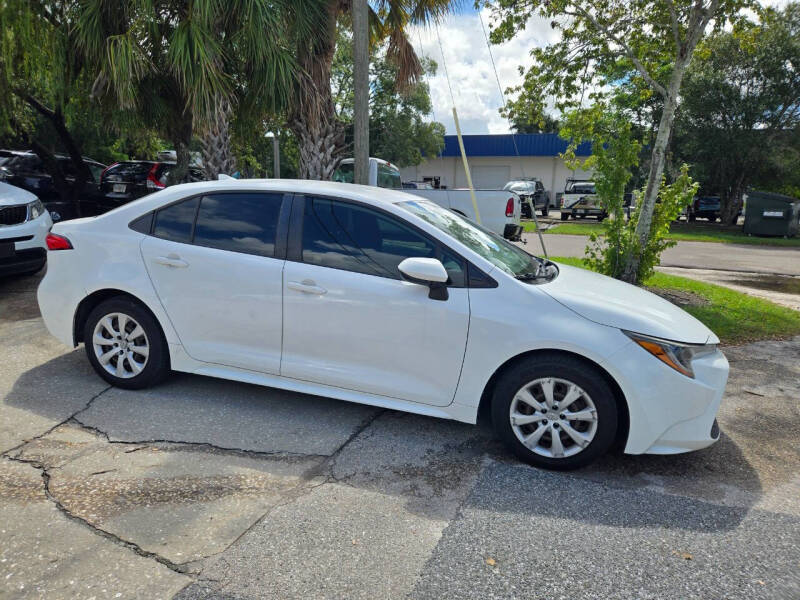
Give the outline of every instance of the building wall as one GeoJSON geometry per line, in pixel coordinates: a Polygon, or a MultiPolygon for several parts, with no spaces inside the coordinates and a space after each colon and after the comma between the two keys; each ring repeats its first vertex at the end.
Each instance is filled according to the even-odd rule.
{"type": "MultiPolygon", "coordinates": [[[[567,177],[582,179],[591,178],[591,172],[582,170],[572,171],[567,168],[562,157],[469,157],[469,163],[474,185],[478,188],[497,188],[503,186],[506,172],[509,179],[524,177],[538,177],[550,194],[551,202],[555,200],[555,192],[563,192],[567,177]]],[[[403,181],[422,180],[426,177],[439,176],[441,184],[451,188],[468,187],[461,157],[437,157],[418,165],[400,169],[403,181]]]]}

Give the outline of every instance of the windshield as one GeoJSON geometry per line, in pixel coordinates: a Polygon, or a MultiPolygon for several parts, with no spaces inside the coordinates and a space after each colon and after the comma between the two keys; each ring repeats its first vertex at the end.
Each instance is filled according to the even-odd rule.
{"type": "Polygon", "coordinates": [[[423,219],[460,242],[490,262],[511,275],[516,277],[536,271],[535,258],[513,244],[506,242],[503,238],[467,219],[458,214],[427,201],[405,201],[396,205],[423,219]]]}
{"type": "Polygon", "coordinates": [[[595,194],[595,186],[594,182],[574,182],[567,185],[565,193],[571,193],[576,194],[580,193],[589,194],[595,194]]]}

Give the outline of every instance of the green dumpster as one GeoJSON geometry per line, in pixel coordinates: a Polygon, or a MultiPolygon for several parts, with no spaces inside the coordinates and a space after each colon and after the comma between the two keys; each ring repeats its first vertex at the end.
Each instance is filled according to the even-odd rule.
{"type": "Polygon", "coordinates": [[[745,212],[744,231],[748,235],[793,237],[797,235],[800,224],[800,200],[785,195],[756,191],[748,194],[745,212]]]}

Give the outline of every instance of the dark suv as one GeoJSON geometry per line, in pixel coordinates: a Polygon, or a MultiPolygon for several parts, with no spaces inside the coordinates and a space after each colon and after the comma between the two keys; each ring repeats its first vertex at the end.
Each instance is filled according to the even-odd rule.
{"type": "Polygon", "coordinates": [[[686,210],[687,221],[694,221],[698,218],[702,218],[706,219],[710,222],[716,221],[720,215],[720,196],[702,196],[700,197],[695,197],[686,210]]]}
{"type": "MultiPolygon", "coordinates": [[[[0,180],[33,193],[41,200],[54,222],[78,217],[74,204],[63,199],[50,174],[46,172],[40,158],[34,152],[23,152],[3,151],[4,156],[0,168],[0,180]]],[[[93,180],[85,182],[83,190],[79,199],[82,216],[89,216],[98,214],[97,202],[99,197],[99,181],[105,165],[84,157],[84,161],[92,174],[93,180]]],[[[75,186],[76,176],[71,159],[64,155],[54,155],[69,186],[75,186]]]]}
{"type": "MultiPolygon", "coordinates": [[[[102,174],[100,182],[101,198],[101,212],[107,211],[154,192],[166,188],[170,170],[175,167],[175,163],[150,161],[125,161],[112,164],[102,174]]],[[[202,169],[195,167],[189,167],[189,181],[201,181],[205,179],[202,169]]]]}

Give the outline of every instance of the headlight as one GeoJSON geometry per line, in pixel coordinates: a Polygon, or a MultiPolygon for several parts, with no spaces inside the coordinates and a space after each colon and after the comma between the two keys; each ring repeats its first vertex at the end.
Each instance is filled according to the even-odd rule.
{"type": "Polygon", "coordinates": [[[41,201],[38,199],[28,204],[28,208],[29,220],[35,219],[45,213],[45,209],[41,201]]]}
{"type": "Polygon", "coordinates": [[[622,331],[637,344],[665,364],[688,377],[694,378],[694,373],[692,367],[692,361],[696,358],[713,353],[717,350],[716,344],[689,344],[667,340],[630,332],[622,331]]]}

